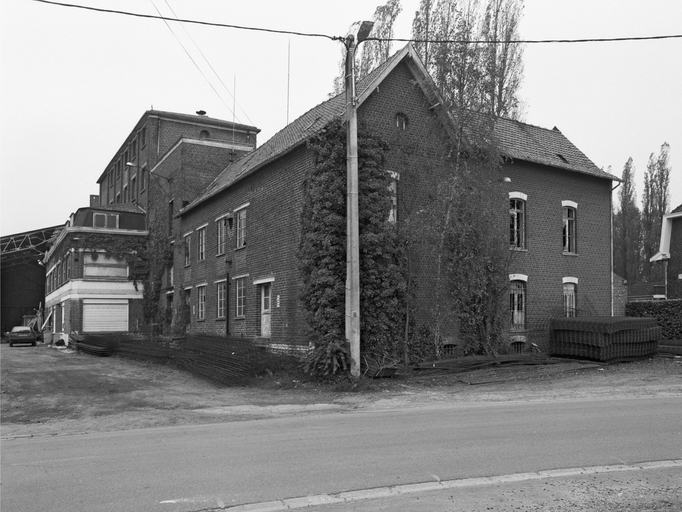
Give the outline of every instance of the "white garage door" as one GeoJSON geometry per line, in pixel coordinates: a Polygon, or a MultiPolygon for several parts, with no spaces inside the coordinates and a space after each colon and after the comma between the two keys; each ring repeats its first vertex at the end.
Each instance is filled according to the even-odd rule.
{"type": "Polygon", "coordinates": [[[128,319],[128,300],[85,299],[83,302],[83,332],[126,332],[129,330],[128,319]]]}

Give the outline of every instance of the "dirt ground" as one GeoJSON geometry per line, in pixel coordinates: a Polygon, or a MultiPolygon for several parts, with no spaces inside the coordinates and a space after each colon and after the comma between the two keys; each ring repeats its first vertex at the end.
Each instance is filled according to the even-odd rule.
{"type": "Polygon", "coordinates": [[[10,347],[4,343],[0,348],[1,394],[1,437],[8,438],[23,436],[56,435],[153,427],[237,421],[286,415],[340,411],[392,409],[474,401],[537,401],[619,397],[682,396],[682,358],[657,357],[638,362],[609,365],[583,365],[570,362],[558,365],[490,369],[456,374],[433,370],[417,372],[399,372],[394,378],[363,381],[355,388],[349,384],[321,385],[294,375],[271,375],[258,379],[249,387],[229,387],[208,382],[176,368],[116,357],[102,358],[41,345],[10,347]]]}

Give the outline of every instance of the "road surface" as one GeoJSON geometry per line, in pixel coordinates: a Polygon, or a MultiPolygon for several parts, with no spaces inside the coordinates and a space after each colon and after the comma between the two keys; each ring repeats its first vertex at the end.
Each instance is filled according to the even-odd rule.
{"type": "Polygon", "coordinates": [[[85,511],[197,511],[306,496],[426,482],[443,481],[559,469],[682,459],[682,398],[664,398],[463,404],[390,411],[320,414],[222,424],[2,440],[2,511],[85,511]]]}

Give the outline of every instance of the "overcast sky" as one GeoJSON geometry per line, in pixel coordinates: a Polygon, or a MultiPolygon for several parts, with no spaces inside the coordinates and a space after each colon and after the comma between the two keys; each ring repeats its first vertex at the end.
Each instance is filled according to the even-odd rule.
{"type": "MultiPolygon", "coordinates": [[[[232,120],[236,96],[235,121],[260,127],[259,145],[290,121],[328,98],[341,54],[341,43],[324,38],[281,35],[197,25],[170,23],[173,32],[161,21],[55,6],[28,0],[2,0],[0,7],[0,232],[5,235],[64,223],[73,211],[88,204],[89,195],[98,193],[96,180],[145,110],[152,109],[192,114],[203,108],[211,117],[232,120]]],[[[648,157],[667,141],[671,147],[671,207],[682,203],[682,38],[656,41],[526,45],[522,97],[526,105],[525,122],[548,128],[556,126],[594,162],[619,176],[629,156],[635,161],[639,200],[648,157]]],[[[171,7],[179,18],[274,29],[343,36],[353,21],[370,19],[380,0],[70,0],[79,4],[139,13],[172,15],[171,7]]],[[[682,34],[682,2],[677,0],[526,0],[521,29],[523,39],[599,38],[682,34]]],[[[408,38],[418,0],[403,0],[403,12],[398,19],[396,37],[408,38]]]]}

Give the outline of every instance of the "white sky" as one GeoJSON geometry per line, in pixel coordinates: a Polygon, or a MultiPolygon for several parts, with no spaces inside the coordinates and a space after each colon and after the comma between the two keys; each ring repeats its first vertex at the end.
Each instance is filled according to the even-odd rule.
{"type": "MultiPolygon", "coordinates": [[[[236,82],[237,121],[260,127],[259,143],[263,143],[287,123],[287,86],[289,82],[289,122],[328,97],[341,55],[341,44],[324,38],[300,37],[185,24],[171,24],[222,99],[199,72],[164,22],[55,6],[27,0],[2,0],[0,11],[0,232],[5,235],[63,223],[76,208],[88,205],[89,195],[98,193],[97,178],[142,114],[149,108],[191,114],[203,108],[212,117],[232,120],[233,88],[236,82]],[[211,66],[206,63],[183,29],[190,34],[211,66]],[[287,71],[287,49],[291,48],[290,80],[287,71]]],[[[649,153],[657,154],[663,141],[671,144],[671,207],[682,204],[682,38],[662,41],[526,45],[522,97],[526,104],[526,122],[548,128],[556,126],[599,167],[610,167],[618,177],[628,157],[634,158],[639,200],[649,153]]],[[[70,3],[157,15],[154,3],[164,15],[170,15],[170,4],[179,18],[343,36],[352,22],[370,18],[380,0],[151,0],[74,0],[70,3]]],[[[588,38],[682,34],[682,2],[677,0],[526,0],[521,29],[523,39],[588,38]]],[[[397,21],[397,37],[408,38],[417,0],[403,0],[403,12],[397,21]]]]}

